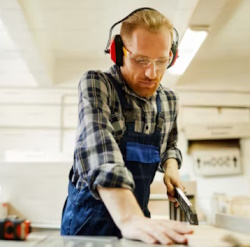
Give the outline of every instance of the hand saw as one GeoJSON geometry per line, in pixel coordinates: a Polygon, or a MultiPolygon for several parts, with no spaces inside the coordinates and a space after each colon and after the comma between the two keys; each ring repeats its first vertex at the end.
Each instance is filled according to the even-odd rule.
{"type": "Polygon", "coordinates": [[[175,188],[175,195],[174,195],[180,206],[180,208],[184,211],[186,218],[192,226],[193,225],[198,225],[198,218],[196,212],[194,208],[189,200],[180,188],[176,187],[175,188]]]}

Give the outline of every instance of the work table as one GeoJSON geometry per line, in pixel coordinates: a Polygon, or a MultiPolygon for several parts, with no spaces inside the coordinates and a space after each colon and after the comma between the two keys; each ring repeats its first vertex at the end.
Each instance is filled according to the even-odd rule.
{"type": "MultiPolygon", "coordinates": [[[[160,246],[156,245],[145,244],[141,242],[123,239],[119,240],[114,237],[89,237],[67,236],[60,236],[58,231],[54,232],[34,232],[30,234],[27,240],[22,242],[12,241],[0,241],[0,247],[147,247],[160,246]]],[[[232,231],[227,230],[206,225],[201,225],[197,226],[191,226],[194,230],[194,234],[188,236],[189,241],[188,246],[195,247],[229,247],[240,246],[245,247],[250,246],[250,236],[247,234],[239,233],[232,231]],[[242,245],[235,245],[234,238],[241,242],[242,245]],[[233,241],[229,242],[224,240],[230,236],[231,240],[233,235],[233,241]]],[[[171,245],[180,247],[185,245],[171,245]]]]}

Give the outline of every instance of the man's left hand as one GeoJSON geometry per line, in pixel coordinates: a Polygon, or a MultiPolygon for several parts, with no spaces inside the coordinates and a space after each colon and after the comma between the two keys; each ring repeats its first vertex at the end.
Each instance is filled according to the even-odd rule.
{"type": "Polygon", "coordinates": [[[165,167],[165,169],[164,182],[167,188],[167,194],[170,201],[175,202],[175,204],[176,208],[179,204],[176,200],[174,196],[174,187],[176,187],[180,188],[184,193],[185,189],[185,188],[181,182],[178,170],[178,164],[176,160],[174,159],[167,159],[164,165],[165,167]]]}

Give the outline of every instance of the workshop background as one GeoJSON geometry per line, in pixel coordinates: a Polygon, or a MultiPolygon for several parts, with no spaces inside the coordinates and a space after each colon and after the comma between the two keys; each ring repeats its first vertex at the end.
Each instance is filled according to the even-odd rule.
{"type": "MultiPolygon", "coordinates": [[[[201,45],[196,47],[196,38],[192,38],[192,43],[197,52],[186,69],[178,72],[175,68],[183,61],[185,49],[181,50],[175,66],[166,72],[161,84],[175,90],[180,97],[179,132],[179,146],[183,155],[183,165],[180,172],[188,193],[194,196],[193,201],[198,213],[199,221],[214,224],[216,213],[224,213],[250,218],[250,57],[250,13],[250,0],[171,0],[167,1],[157,0],[126,1],[104,0],[0,0],[0,205],[0,211],[2,215],[6,214],[6,201],[8,205],[8,214],[14,214],[31,220],[34,227],[59,229],[62,209],[67,192],[68,173],[73,161],[73,154],[77,122],[77,89],[80,78],[84,72],[90,69],[106,70],[113,64],[109,56],[104,54],[110,27],[135,9],[142,7],[152,7],[166,15],[173,23],[179,34],[179,43],[181,47],[187,28],[199,32],[205,32],[206,36],[201,45]]],[[[150,205],[153,217],[168,218],[168,202],[162,182],[161,174],[157,174],[153,184],[150,205]]],[[[119,33],[119,25],[112,34],[119,33]]]]}

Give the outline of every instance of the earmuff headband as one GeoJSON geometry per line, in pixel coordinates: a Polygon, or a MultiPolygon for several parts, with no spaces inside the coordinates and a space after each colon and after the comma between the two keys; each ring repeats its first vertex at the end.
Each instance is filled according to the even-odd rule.
{"type": "Polygon", "coordinates": [[[135,10],[125,17],[119,21],[113,24],[111,28],[110,29],[109,33],[109,37],[106,47],[105,51],[104,49],[105,54],[109,53],[110,52],[109,48],[112,35],[112,32],[115,26],[119,24],[130,17],[131,16],[137,12],[141,11],[142,10],[154,10],[156,9],[145,7],[141,8],[139,8],[135,10]]]}

